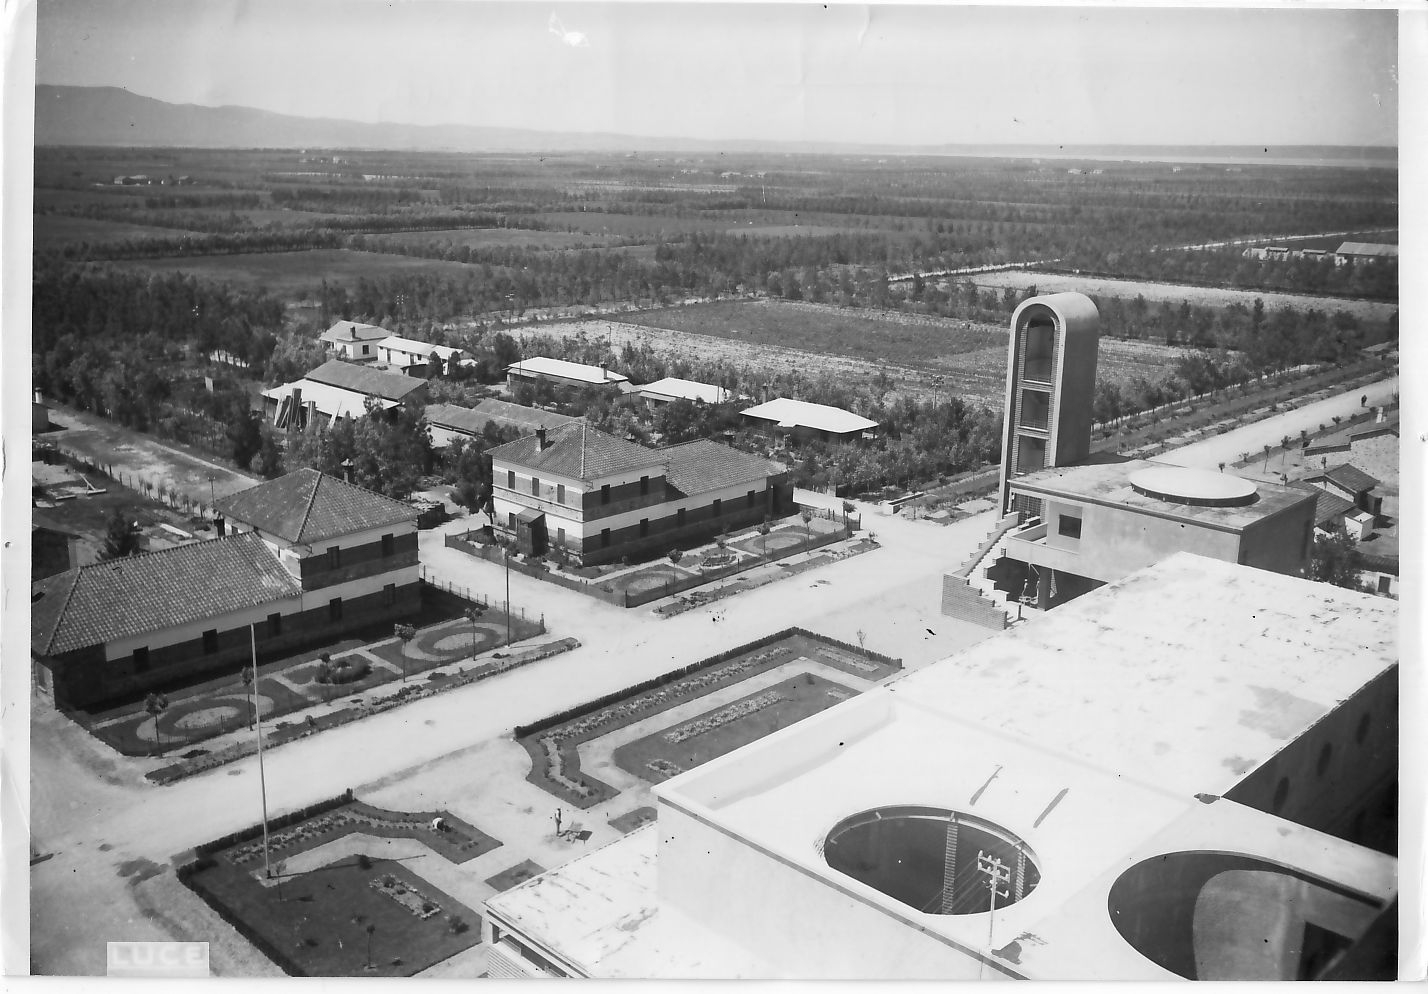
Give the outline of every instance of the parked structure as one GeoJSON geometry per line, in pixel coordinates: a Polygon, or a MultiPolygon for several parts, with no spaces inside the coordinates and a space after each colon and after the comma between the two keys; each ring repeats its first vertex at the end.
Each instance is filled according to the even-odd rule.
{"type": "Polygon", "coordinates": [[[425,380],[334,359],[311,371],[301,380],[262,391],[265,415],[277,428],[303,431],[315,422],[324,428],[337,418],[360,418],[371,410],[392,411],[408,398],[423,400],[426,394],[425,380]]]}
{"type": "Polygon", "coordinates": [[[1057,612],[845,702],[653,788],[656,823],[488,899],[483,927],[491,977],[566,976],[609,978],[1204,980],[1391,979],[1396,971],[1398,718],[1395,605],[1372,596],[1181,553],[1057,612]]]}
{"type": "Polygon", "coordinates": [[[470,408],[447,404],[428,405],[424,411],[432,444],[435,448],[443,448],[457,437],[481,439],[487,424],[492,423],[509,428],[515,428],[526,434],[542,428],[549,430],[578,420],[568,416],[494,399],[485,399],[470,408]]]}
{"type": "Polygon", "coordinates": [[[697,403],[712,404],[725,403],[733,399],[732,392],[720,386],[673,377],[666,378],[638,387],[638,392],[650,409],[679,400],[686,400],[697,403]]]}
{"type": "Polygon", "coordinates": [[[751,426],[759,429],[774,438],[787,438],[795,441],[807,439],[855,441],[871,437],[881,426],[876,422],[840,408],[786,398],[777,398],[740,412],[751,426]]]}
{"type": "Polygon", "coordinates": [[[599,431],[580,421],[550,430],[538,429],[535,434],[489,450],[493,466],[493,510],[496,529],[515,540],[522,553],[542,555],[549,547],[563,548],[585,566],[665,552],[674,545],[695,543],[722,531],[793,513],[793,491],[783,466],[703,439],[661,449],[646,448],[599,431]]]}
{"type": "Polygon", "coordinates": [[[319,338],[330,351],[351,362],[371,362],[377,358],[376,344],[391,336],[391,332],[378,326],[345,320],[338,320],[319,338]]]}
{"type": "Polygon", "coordinates": [[[221,499],[215,505],[236,527],[221,538],[79,567],[38,582],[32,586],[32,650],[35,686],[59,706],[87,706],[232,667],[250,656],[250,626],[260,654],[290,649],[353,629],[408,615],[420,606],[415,509],[308,468],[221,499]]]}
{"type": "Polygon", "coordinates": [[[512,390],[522,383],[533,385],[544,383],[561,390],[580,390],[594,387],[623,393],[632,388],[627,377],[602,366],[596,366],[543,357],[532,357],[507,366],[507,386],[512,390]]]}
{"type": "Polygon", "coordinates": [[[1084,294],[1069,292],[1031,298],[1021,303],[1012,316],[1009,342],[1002,466],[998,502],[1002,514],[1017,509],[1029,517],[1040,513],[1034,501],[1027,498],[1014,506],[1009,484],[1014,478],[1050,467],[1069,466],[1089,456],[1099,337],[1099,316],[1094,303],[1084,294]]]}
{"type": "Polygon", "coordinates": [[[466,355],[462,349],[432,344],[391,335],[376,343],[377,360],[410,376],[423,377],[430,375],[449,375],[456,365],[466,355]]]}

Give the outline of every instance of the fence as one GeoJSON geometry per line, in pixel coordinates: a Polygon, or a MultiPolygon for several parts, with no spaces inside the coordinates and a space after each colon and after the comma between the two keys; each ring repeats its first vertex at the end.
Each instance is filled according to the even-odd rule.
{"type": "Polygon", "coordinates": [[[151,478],[143,474],[95,461],[89,456],[57,443],[50,443],[38,452],[43,461],[51,461],[43,454],[48,450],[56,453],[70,465],[85,473],[102,474],[111,481],[159,502],[186,515],[211,519],[214,517],[213,507],[179,489],[173,481],[151,478]]]}
{"type": "MultiPolygon", "coordinates": [[[[655,600],[676,594],[805,552],[831,545],[850,537],[861,525],[860,516],[849,516],[844,529],[810,536],[792,546],[742,559],[726,567],[704,571],[681,579],[671,579],[664,584],[645,591],[633,592],[607,587],[608,581],[577,579],[554,571],[545,565],[526,562],[515,557],[506,557],[503,547],[469,540],[475,532],[444,536],[444,545],[490,562],[507,565],[513,571],[564,587],[623,608],[638,607],[655,600]]],[[[839,512],[825,509],[809,508],[817,516],[839,521],[845,517],[839,512]]]]}

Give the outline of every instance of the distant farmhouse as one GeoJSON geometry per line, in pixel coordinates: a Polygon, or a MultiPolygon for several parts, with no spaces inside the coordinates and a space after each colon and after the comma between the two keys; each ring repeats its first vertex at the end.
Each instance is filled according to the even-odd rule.
{"type": "Polygon", "coordinates": [[[265,417],[278,428],[302,431],[314,423],[324,428],[337,418],[361,418],[371,409],[389,411],[398,407],[408,398],[423,400],[426,395],[426,382],[421,379],[334,359],[307,373],[303,379],[262,391],[265,417]]]}
{"type": "Polygon", "coordinates": [[[742,411],[741,416],[747,419],[750,425],[771,436],[799,440],[813,439],[830,441],[863,439],[872,436],[880,427],[878,423],[840,408],[786,398],[778,398],[742,411]]]}
{"type": "Polygon", "coordinates": [[[638,392],[649,408],[653,409],[659,406],[681,400],[709,404],[726,403],[734,398],[730,391],[720,386],[674,377],[669,377],[638,387],[638,392]]]}
{"type": "Polygon", "coordinates": [[[1398,246],[1394,244],[1362,243],[1358,242],[1345,242],[1339,246],[1334,255],[1334,260],[1337,265],[1364,264],[1371,264],[1389,260],[1398,260],[1398,246]]]}
{"type": "Polygon", "coordinates": [[[250,656],[250,629],[260,654],[288,650],[359,627],[411,614],[420,606],[415,508],[306,468],[219,500],[216,506],[236,527],[220,538],[67,570],[32,584],[32,648],[35,686],[58,706],[87,706],[222,670],[231,671],[250,656]]]}
{"type": "Polygon", "coordinates": [[[532,357],[512,364],[506,368],[508,388],[513,390],[521,384],[537,385],[543,383],[560,390],[578,390],[594,387],[619,392],[627,392],[632,389],[628,377],[601,366],[597,366],[544,357],[532,357]]]}
{"type": "Polygon", "coordinates": [[[522,552],[539,555],[553,547],[566,550],[586,566],[659,552],[736,528],[787,515],[794,510],[793,491],[782,465],[704,439],[653,450],[609,435],[579,421],[516,440],[490,450],[493,467],[493,512],[496,529],[514,538],[522,552]]]}
{"type": "Polygon", "coordinates": [[[465,353],[460,349],[426,343],[393,335],[378,342],[376,346],[377,360],[410,376],[449,375],[465,353]]]}
{"type": "Polygon", "coordinates": [[[518,429],[522,434],[528,434],[540,429],[553,429],[578,420],[568,416],[494,399],[486,399],[469,408],[448,404],[435,404],[426,406],[425,415],[432,445],[437,448],[444,448],[457,438],[481,439],[487,424],[494,423],[502,427],[518,429]]]}
{"type": "Polygon", "coordinates": [[[377,357],[377,344],[386,339],[394,337],[391,332],[378,326],[339,319],[319,339],[329,351],[351,362],[366,362],[375,361],[377,357]]]}

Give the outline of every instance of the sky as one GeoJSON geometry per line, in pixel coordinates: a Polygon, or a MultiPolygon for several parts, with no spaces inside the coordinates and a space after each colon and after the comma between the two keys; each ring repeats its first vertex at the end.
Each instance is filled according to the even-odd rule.
{"type": "Polygon", "coordinates": [[[1008,7],[737,3],[480,2],[474,0],[43,0],[38,7],[37,82],[118,87],[177,103],[245,105],[294,115],[422,124],[462,124],[667,137],[913,144],[1398,144],[1397,15],[1393,10],[1311,9],[1008,7]]]}

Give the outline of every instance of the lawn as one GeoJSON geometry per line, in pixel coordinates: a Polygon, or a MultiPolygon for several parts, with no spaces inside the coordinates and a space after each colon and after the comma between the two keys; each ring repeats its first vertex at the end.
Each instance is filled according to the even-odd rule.
{"type": "MultiPolygon", "coordinates": [[[[491,607],[482,613],[476,623],[474,634],[471,622],[459,617],[422,629],[405,649],[400,641],[371,648],[372,653],[398,667],[405,665],[408,673],[415,673],[468,658],[477,653],[484,652],[508,644],[506,636],[506,616],[499,608],[491,607]]],[[[510,619],[511,643],[541,634],[542,628],[538,622],[514,614],[510,619]]]]}
{"type": "Polygon", "coordinates": [[[469,265],[420,258],[343,249],[317,249],[308,251],[239,254],[127,261],[105,264],[125,271],[164,274],[183,272],[205,280],[225,283],[242,289],[261,289],[279,297],[298,298],[317,293],[323,281],[354,288],[359,279],[378,280],[392,275],[418,272],[437,278],[463,278],[476,271],[469,265]]]}
{"type": "Polygon", "coordinates": [[[287,959],[277,965],[296,975],[320,977],[411,976],[480,942],[480,915],[394,860],[371,859],[365,869],[358,857],[346,857],[306,873],[293,875],[278,885],[267,886],[249,872],[220,857],[213,866],[196,872],[187,883],[208,901],[243,923],[265,953],[287,959]],[[413,909],[371,885],[389,879],[400,884],[401,892],[413,895],[413,909]],[[459,919],[467,927],[457,932],[452,919],[459,919]],[[435,909],[431,914],[421,910],[426,903],[435,909]]]}
{"type": "Polygon", "coordinates": [[[628,323],[755,344],[790,348],[820,354],[836,354],[874,361],[924,366],[946,356],[997,346],[1005,354],[1006,333],[1003,329],[960,321],[936,319],[910,320],[893,316],[874,316],[865,311],[770,300],[726,301],[638,313],[622,317],[628,323]]]}
{"type": "Polygon", "coordinates": [[[790,678],[780,683],[686,722],[653,733],[616,749],[613,756],[617,765],[630,774],[652,782],[659,782],[712,760],[856,695],[857,691],[810,673],[804,673],[790,678]]]}

